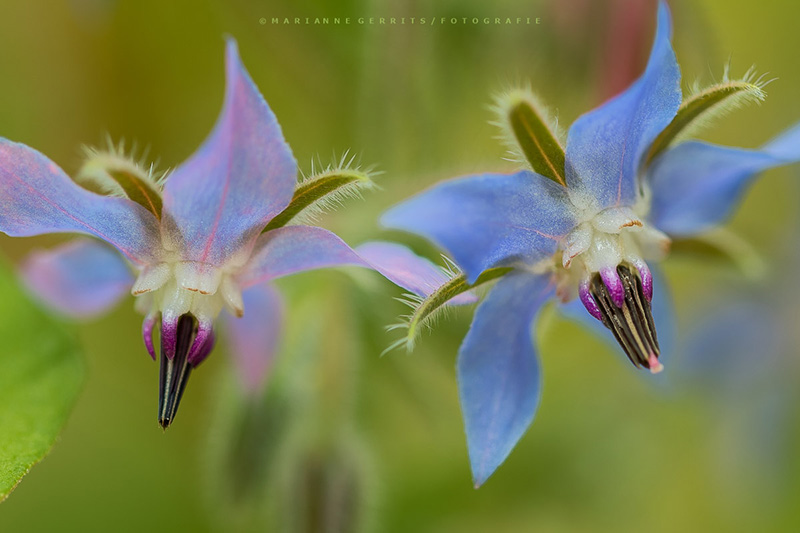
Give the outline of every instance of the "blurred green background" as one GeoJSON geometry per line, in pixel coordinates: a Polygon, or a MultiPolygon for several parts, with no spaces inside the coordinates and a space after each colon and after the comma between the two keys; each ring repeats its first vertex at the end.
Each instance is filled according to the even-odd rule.
{"type": "MultiPolygon", "coordinates": [[[[236,37],[246,66],[275,113],[304,172],[316,156],[325,161],[349,149],[380,170],[380,189],[319,221],[352,244],[376,237],[401,240],[435,260],[437,252],[418,239],[377,229],[376,218],[386,207],[444,178],[475,172],[512,170],[489,122],[491,95],[512,83],[528,80],[565,125],[627,84],[643,67],[653,34],[655,1],[590,0],[413,1],[407,2],[292,0],[163,1],[157,0],[0,1],[0,135],[36,147],[71,173],[80,166],[80,145],[102,145],[105,133],[147,146],[163,167],[174,167],[196,148],[215,122],[223,92],[223,34],[236,37]],[[541,17],[540,25],[358,25],[358,17],[541,17]],[[272,25],[272,17],[352,17],[351,25],[272,25]]],[[[333,462],[353,476],[355,506],[375,532],[580,531],[791,531],[800,529],[800,468],[796,409],[783,422],[781,455],[752,453],[776,436],[748,431],[756,446],[726,434],[727,420],[752,399],[745,395],[726,412],[709,387],[661,389],[588,333],[554,315],[545,317],[539,335],[545,375],[543,397],[536,421],[504,465],[480,491],[472,488],[454,374],[455,355],[473,312],[461,308],[420,341],[415,352],[378,355],[397,336],[382,329],[405,311],[393,286],[367,273],[317,272],[280,282],[290,302],[287,336],[271,387],[284,393],[276,402],[304,421],[276,462],[263,505],[291,515],[301,498],[290,491],[275,499],[303,448],[328,439],[343,443],[333,462]]],[[[228,357],[221,348],[193,375],[175,425],[163,433],[156,422],[157,368],[141,345],[140,321],[129,298],[109,315],[79,327],[90,371],[82,396],[56,447],[0,508],[0,531],[229,531],[242,512],[229,504],[214,461],[219,459],[234,404],[228,357]]],[[[800,118],[799,5],[792,1],[674,0],[675,45],[685,82],[718,80],[729,56],[734,77],[753,65],[779,79],[768,86],[766,102],[726,117],[703,138],[753,148],[800,118]]],[[[730,269],[677,259],[667,263],[683,333],[703,318],[702,302],[712,307],[721,285],[790,283],[777,267],[798,240],[796,170],[771,171],[755,186],[729,226],[763,253],[772,269],[761,282],[737,281],[730,269]]],[[[16,262],[33,248],[59,242],[63,238],[3,239],[2,252],[16,262]]],[[[277,424],[256,442],[284,441],[285,424],[277,424]]],[[[787,374],[799,375],[796,350],[785,353],[787,374]]]]}

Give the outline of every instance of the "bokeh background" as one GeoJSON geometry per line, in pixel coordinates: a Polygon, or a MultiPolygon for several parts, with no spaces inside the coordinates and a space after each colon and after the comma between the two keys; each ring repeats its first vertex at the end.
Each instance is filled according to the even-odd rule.
{"type": "MultiPolygon", "coordinates": [[[[316,272],[281,281],[291,307],[280,357],[261,405],[244,410],[223,348],[194,373],[175,425],[163,433],[156,422],[158,369],[141,346],[140,319],[128,299],[108,316],[75,326],[86,349],[86,387],[56,447],[0,508],[0,531],[336,531],[335,524],[388,532],[583,531],[793,531],[800,527],[800,472],[796,389],[800,372],[796,322],[798,219],[798,168],[770,171],[752,190],[729,226],[763,255],[764,275],[748,279],[728,266],[690,258],[674,258],[666,264],[685,345],[735,299],[750,298],[741,327],[718,326],[722,334],[702,341],[702,372],[678,351],[671,386],[657,386],[590,334],[550,312],[538,330],[545,375],[543,399],[535,423],[506,462],[480,491],[472,489],[453,364],[473,311],[458,309],[419,342],[415,352],[379,355],[397,336],[382,329],[406,311],[395,287],[366,272],[316,272]],[[747,328],[756,323],[776,326],[761,338],[747,328]]],[[[488,121],[492,93],[525,80],[554,108],[563,126],[626,86],[643,68],[653,34],[654,0],[463,0],[406,2],[293,0],[69,0],[1,1],[0,6],[0,135],[38,148],[69,172],[79,169],[81,145],[102,145],[106,134],[144,145],[163,167],[174,167],[196,148],[215,122],[223,92],[223,34],[238,39],[244,63],[277,116],[304,172],[317,156],[325,163],[349,149],[381,171],[378,190],[319,221],[353,245],[372,238],[397,239],[436,260],[437,252],[419,239],[378,229],[375,221],[384,208],[442,179],[473,172],[514,170],[488,121]],[[541,17],[540,25],[358,25],[358,17],[541,17]],[[272,17],[353,18],[350,26],[271,24],[272,17]]],[[[687,88],[695,79],[707,83],[719,78],[729,57],[735,77],[754,64],[773,78],[766,101],[725,118],[703,134],[710,141],[754,147],[800,119],[799,6],[793,1],[673,0],[675,46],[687,88]]],[[[58,243],[64,238],[3,239],[2,253],[15,263],[33,248],[58,243]]]]}

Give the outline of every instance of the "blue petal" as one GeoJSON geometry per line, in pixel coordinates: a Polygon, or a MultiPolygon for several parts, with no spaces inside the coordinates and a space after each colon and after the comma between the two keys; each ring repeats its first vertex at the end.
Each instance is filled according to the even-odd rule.
{"type": "Polygon", "coordinates": [[[348,265],[371,267],[343,241],[333,233],[322,228],[309,226],[286,226],[262,234],[258,239],[250,259],[237,279],[244,288],[273,279],[297,273],[316,269],[348,265]]]}
{"type": "Polygon", "coordinates": [[[97,241],[86,239],[78,239],[52,249],[36,251],[30,254],[21,268],[22,279],[31,291],[44,303],[60,312],[72,316],[82,318],[90,317],[108,310],[130,291],[134,278],[126,262],[116,251],[97,241]]]}
{"type": "Polygon", "coordinates": [[[240,319],[223,312],[222,318],[227,334],[226,339],[243,389],[250,394],[257,394],[262,390],[271,370],[283,328],[285,311],[283,300],[278,290],[270,284],[262,284],[249,288],[242,293],[245,313],[240,319]]]}
{"type": "MultiPolygon", "coordinates": [[[[675,314],[671,291],[661,269],[653,265],[649,265],[653,279],[653,296],[651,307],[660,350],[659,360],[669,370],[669,361],[674,354],[675,346],[675,314]]],[[[629,364],[622,350],[611,331],[598,320],[589,314],[578,298],[558,307],[566,317],[584,326],[600,339],[607,343],[609,347],[622,357],[629,364]]],[[[663,373],[654,376],[658,379],[667,374],[663,373]]]]}
{"type": "MultiPolygon", "coordinates": [[[[356,252],[374,269],[394,283],[419,296],[429,296],[448,280],[442,269],[426,259],[418,256],[404,246],[392,243],[375,241],[362,244],[356,248],[356,252]]],[[[473,293],[465,292],[451,299],[448,303],[456,305],[476,303],[477,299],[473,293]]]]}
{"type": "Polygon", "coordinates": [[[485,269],[495,266],[535,262],[554,253],[558,242],[575,224],[569,209],[564,188],[548,179],[527,170],[513,175],[489,174],[472,176],[444,182],[390,209],[380,220],[384,226],[420,234],[448,251],[472,283],[485,269]]]}
{"type": "Polygon", "coordinates": [[[574,189],[583,188],[598,200],[601,208],[622,205],[633,205],[637,192],[637,174],[643,156],[657,136],[673,119],[681,103],[680,72],[670,41],[672,28],[669,10],[665,2],[660,2],[656,35],[647,67],[643,75],[625,91],[600,107],[580,117],[570,128],[566,153],[567,184],[574,189]]]}
{"type": "Polygon", "coordinates": [[[37,151],[24,145],[0,138],[0,231],[15,237],[30,236],[52,233],[74,232],[93,235],[113,245],[134,263],[145,264],[153,261],[156,253],[161,249],[159,231],[156,218],[144,208],[125,198],[106,197],[87,191],[76,184],[54,163],[37,151]]]}
{"type": "Polygon", "coordinates": [[[649,174],[652,198],[650,218],[656,227],[670,235],[683,236],[699,233],[723,222],[731,215],[746,189],[760,172],[773,167],[800,161],[800,127],[794,127],[759,150],[750,150],[720,146],[699,142],[685,142],[666,152],[654,161],[649,174]]]}
{"type": "Polygon", "coordinates": [[[223,109],[215,127],[200,149],[170,175],[164,189],[165,225],[169,234],[183,250],[184,259],[220,265],[256,237],[269,221],[287,206],[291,199],[296,182],[296,164],[275,117],[241,63],[235,42],[229,39],[226,50],[226,91],[223,109]]]}
{"type": "Polygon", "coordinates": [[[762,150],[777,158],[787,160],[797,160],[800,155],[800,122],[789,128],[763,146],[762,150]]]}
{"type": "Polygon", "coordinates": [[[509,273],[499,281],[478,308],[472,325],[460,349],[457,366],[459,392],[475,486],[481,486],[506,458],[533,420],[539,402],[541,380],[538,357],[532,334],[533,321],[543,305],[554,293],[547,275],[536,276],[520,271],[509,273]]]}

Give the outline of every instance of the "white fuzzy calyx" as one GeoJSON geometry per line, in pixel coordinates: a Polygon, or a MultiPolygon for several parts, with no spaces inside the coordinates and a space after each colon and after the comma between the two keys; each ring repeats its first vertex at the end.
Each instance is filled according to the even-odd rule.
{"type": "Polygon", "coordinates": [[[165,316],[177,317],[187,313],[194,315],[200,322],[211,323],[225,306],[235,316],[242,317],[244,312],[241,289],[231,273],[222,268],[207,264],[193,261],[166,261],[144,267],[141,271],[132,289],[133,296],[146,296],[150,303],[150,312],[160,312],[165,316]]]}
{"type": "Polygon", "coordinates": [[[579,278],[583,278],[592,273],[599,272],[603,269],[614,268],[624,261],[634,264],[639,264],[648,259],[662,259],[669,247],[669,239],[666,235],[649,225],[629,207],[613,207],[586,215],[586,209],[581,218],[583,222],[576,226],[562,241],[562,265],[564,269],[579,270],[579,278]]]}

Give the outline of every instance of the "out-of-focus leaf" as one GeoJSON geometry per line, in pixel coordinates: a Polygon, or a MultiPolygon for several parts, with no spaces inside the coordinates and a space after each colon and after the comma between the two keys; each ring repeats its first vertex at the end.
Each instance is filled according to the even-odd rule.
{"type": "Polygon", "coordinates": [[[71,411],[83,381],[84,367],[75,339],[65,328],[32,304],[18,286],[9,268],[0,261],[0,337],[3,341],[3,348],[0,352],[0,501],[4,500],[16,486],[24,475],[49,452],[71,411]]]}
{"type": "Polygon", "coordinates": [[[671,246],[671,254],[677,257],[692,259],[728,266],[738,270],[742,274],[752,279],[757,279],[763,276],[767,270],[764,260],[754,248],[746,241],[735,234],[724,229],[718,229],[699,236],[673,239],[671,246]]]}

